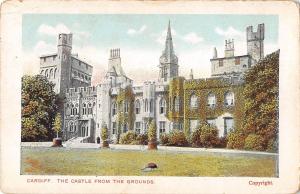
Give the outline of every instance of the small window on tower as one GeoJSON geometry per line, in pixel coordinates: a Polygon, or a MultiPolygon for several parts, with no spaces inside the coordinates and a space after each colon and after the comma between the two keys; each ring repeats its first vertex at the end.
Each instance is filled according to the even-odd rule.
{"type": "Polygon", "coordinates": [[[222,67],[223,65],[223,60],[219,60],[219,67],[222,67]]]}
{"type": "Polygon", "coordinates": [[[235,65],[240,65],[240,58],[236,58],[235,61],[235,65]]]}

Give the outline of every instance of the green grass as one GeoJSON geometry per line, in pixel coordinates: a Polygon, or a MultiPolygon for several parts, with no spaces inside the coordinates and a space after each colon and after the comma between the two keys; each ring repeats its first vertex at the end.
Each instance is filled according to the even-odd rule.
{"type": "Polygon", "coordinates": [[[245,176],[268,177],[275,176],[275,165],[276,161],[274,156],[252,156],[225,154],[199,153],[182,153],[167,151],[129,151],[121,150],[81,149],[51,148],[35,148],[23,147],[21,150],[21,174],[34,175],[79,175],[118,176],[116,175],[125,176],[245,176]],[[144,172],[141,170],[148,162],[153,162],[157,164],[159,168],[149,172],[144,172]]]}

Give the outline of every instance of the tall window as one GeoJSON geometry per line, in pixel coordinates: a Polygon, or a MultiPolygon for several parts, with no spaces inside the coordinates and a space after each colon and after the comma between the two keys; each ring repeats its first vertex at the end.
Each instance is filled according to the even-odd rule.
{"type": "Polygon", "coordinates": [[[190,123],[190,132],[194,132],[199,126],[199,120],[193,119],[191,119],[189,125],[190,123]]]}
{"type": "Polygon", "coordinates": [[[54,73],[54,79],[56,76],[57,72],[57,68],[55,68],[54,73]]]}
{"type": "Polygon", "coordinates": [[[113,122],[112,125],[112,134],[116,134],[116,122],[113,122]]]}
{"type": "Polygon", "coordinates": [[[159,110],[160,114],[164,114],[166,111],[166,102],[164,98],[161,98],[159,105],[160,107],[160,112],[159,110]]]}
{"type": "Polygon", "coordinates": [[[45,75],[48,79],[49,76],[48,69],[46,69],[45,71],[45,75]]]}
{"type": "Polygon", "coordinates": [[[180,108],[180,100],[178,96],[174,97],[174,110],[175,112],[179,112],[180,108]]]}
{"type": "Polygon", "coordinates": [[[129,105],[128,101],[124,101],[124,113],[128,113],[129,109],[129,105]]]}
{"type": "Polygon", "coordinates": [[[74,127],[73,122],[70,122],[69,125],[69,131],[72,132],[74,131],[74,127]]]}
{"type": "Polygon", "coordinates": [[[219,60],[219,67],[222,67],[223,65],[223,60],[219,60]]]}
{"type": "Polygon", "coordinates": [[[113,102],[112,107],[112,116],[116,115],[117,107],[117,106],[116,102],[113,102]]]}
{"type": "Polygon", "coordinates": [[[71,115],[74,115],[74,104],[72,104],[71,107],[71,115]]]}
{"type": "Polygon", "coordinates": [[[126,122],[123,127],[123,131],[125,134],[128,130],[128,127],[126,122]]]}
{"type": "Polygon", "coordinates": [[[163,121],[160,121],[159,124],[159,132],[161,133],[165,133],[166,129],[165,128],[165,123],[167,122],[163,121]]]}
{"type": "Polygon", "coordinates": [[[153,98],[152,100],[151,98],[150,103],[150,111],[152,114],[154,107],[153,98]]]}
{"type": "Polygon", "coordinates": [[[50,72],[50,76],[48,77],[52,78],[53,76],[53,69],[51,67],[50,72]]]}
{"type": "Polygon", "coordinates": [[[85,103],[84,102],[82,110],[82,114],[85,115],[87,113],[86,110],[87,108],[85,103]]]}
{"type": "Polygon", "coordinates": [[[145,107],[144,110],[146,112],[148,112],[148,100],[146,98],[144,104],[145,104],[144,107],[145,107]]]}
{"type": "Polygon", "coordinates": [[[226,106],[230,106],[234,104],[234,94],[231,92],[226,92],[225,95],[225,104],[226,106]]]}
{"type": "Polygon", "coordinates": [[[135,105],[135,113],[138,114],[140,113],[140,104],[139,100],[136,100],[135,105]]]}
{"type": "Polygon", "coordinates": [[[215,94],[211,93],[208,95],[207,104],[209,107],[214,107],[216,103],[216,99],[215,94]]]}
{"type": "Polygon", "coordinates": [[[198,99],[196,95],[194,93],[193,95],[191,95],[190,102],[190,106],[193,110],[194,109],[198,107],[198,99]]]}
{"type": "Polygon", "coordinates": [[[234,122],[233,118],[229,117],[225,117],[224,120],[224,136],[225,136],[230,132],[234,130],[234,122]]]}
{"type": "Polygon", "coordinates": [[[136,122],[135,125],[135,130],[137,134],[140,134],[141,126],[141,122],[136,122]]]}
{"type": "Polygon", "coordinates": [[[90,102],[88,105],[88,113],[89,115],[93,113],[92,106],[92,104],[90,102]]]}

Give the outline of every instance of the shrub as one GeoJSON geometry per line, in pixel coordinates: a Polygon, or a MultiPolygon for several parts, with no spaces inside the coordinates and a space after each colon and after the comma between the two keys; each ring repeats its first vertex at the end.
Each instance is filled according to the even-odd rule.
{"type": "Polygon", "coordinates": [[[187,146],[188,144],[188,142],[185,136],[184,132],[178,130],[174,130],[170,133],[169,140],[169,145],[180,146],[187,146]]]}
{"type": "Polygon", "coordinates": [[[236,149],[243,149],[244,147],[245,140],[245,136],[241,133],[237,131],[234,131],[230,132],[227,136],[227,140],[228,140],[227,144],[227,148],[236,149]]]}
{"type": "Polygon", "coordinates": [[[201,126],[200,139],[201,143],[203,147],[217,147],[215,146],[219,145],[218,130],[216,127],[210,126],[206,124],[204,124],[201,126]]]}
{"type": "Polygon", "coordinates": [[[220,139],[219,137],[219,142],[217,146],[215,147],[222,148],[226,148],[228,140],[227,137],[221,137],[220,139]]]}
{"type": "Polygon", "coordinates": [[[157,141],[156,132],[156,127],[155,122],[156,121],[152,120],[149,126],[148,131],[148,141],[155,141],[155,142],[157,141]]]}
{"type": "Polygon", "coordinates": [[[104,124],[102,126],[100,137],[101,136],[102,141],[104,141],[108,139],[108,131],[107,126],[108,125],[104,124]]]}
{"type": "Polygon", "coordinates": [[[136,142],[135,143],[137,136],[137,135],[134,131],[130,130],[125,133],[121,134],[120,141],[121,144],[135,144],[136,142]]]}
{"type": "Polygon", "coordinates": [[[190,144],[194,147],[201,147],[202,145],[200,138],[201,130],[200,128],[196,129],[191,135],[190,140],[190,144]]]}
{"type": "Polygon", "coordinates": [[[162,133],[160,136],[160,144],[163,145],[168,145],[169,143],[169,135],[165,133],[162,133]]]}
{"type": "Polygon", "coordinates": [[[245,140],[245,142],[244,149],[249,150],[255,150],[260,151],[264,150],[263,145],[264,140],[262,136],[254,134],[249,134],[245,140]]]}
{"type": "Polygon", "coordinates": [[[146,133],[142,134],[138,134],[136,138],[136,144],[141,145],[147,145],[148,143],[148,134],[146,133]]]}

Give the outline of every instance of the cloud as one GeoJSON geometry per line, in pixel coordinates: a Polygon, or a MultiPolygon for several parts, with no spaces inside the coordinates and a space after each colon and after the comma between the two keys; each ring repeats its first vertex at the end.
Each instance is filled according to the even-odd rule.
{"type": "Polygon", "coordinates": [[[241,39],[245,38],[245,33],[238,30],[237,30],[231,26],[226,29],[226,30],[219,27],[217,27],[215,28],[215,32],[219,35],[220,35],[226,38],[234,38],[241,39]]]}
{"type": "Polygon", "coordinates": [[[194,32],[191,32],[182,37],[184,41],[185,41],[192,44],[196,44],[203,41],[203,38],[199,36],[194,32]]]}
{"type": "Polygon", "coordinates": [[[68,27],[63,24],[60,23],[55,26],[53,26],[45,24],[41,24],[38,29],[38,33],[41,34],[47,35],[50,36],[56,36],[60,33],[71,33],[71,31],[68,27]]]}
{"type": "Polygon", "coordinates": [[[141,34],[148,28],[146,27],[148,26],[144,25],[139,28],[141,29],[137,29],[137,30],[132,28],[128,29],[127,34],[133,36],[134,35],[141,34]]]}

